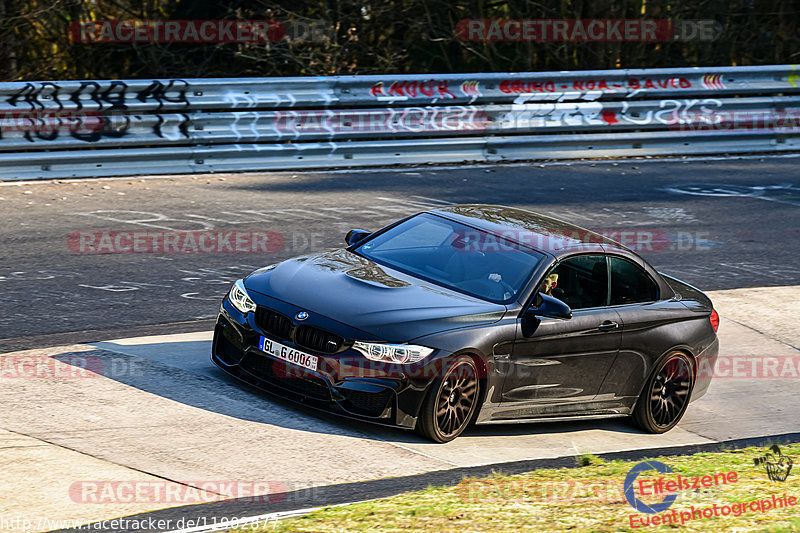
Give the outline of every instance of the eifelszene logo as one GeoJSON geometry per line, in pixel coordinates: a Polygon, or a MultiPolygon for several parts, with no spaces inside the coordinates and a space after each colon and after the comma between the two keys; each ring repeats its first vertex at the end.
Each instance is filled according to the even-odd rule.
{"type": "Polygon", "coordinates": [[[663,463],[656,461],[645,461],[634,466],[627,475],[624,482],[624,492],[628,503],[638,511],[650,514],[660,513],[668,509],[674,502],[677,498],[677,494],[673,493],[665,496],[661,502],[652,504],[648,504],[637,498],[634,485],[639,474],[646,471],[655,470],[660,473],[671,473],[672,469],[663,463]]]}

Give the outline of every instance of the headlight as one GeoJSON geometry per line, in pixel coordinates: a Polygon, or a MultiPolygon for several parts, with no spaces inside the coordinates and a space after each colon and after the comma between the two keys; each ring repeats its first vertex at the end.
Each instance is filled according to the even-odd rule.
{"type": "Polygon", "coordinates": [[[229,299],[233,306],[241,312],[245,313],[256,310],[256,305],[247,293],[242,280],[240,279],[235,282],[229,293],[229,299]]]}
{"type": "Polygon", "coordinates": [[[385,362],[405,364],[409,364],[417,362],[430,355],[434,350],[431,348],[421,346],[404,344],[370,343],[357,341],[353,344],[353,348],[360,352],[367,358],[371,360],[385,362]]]}

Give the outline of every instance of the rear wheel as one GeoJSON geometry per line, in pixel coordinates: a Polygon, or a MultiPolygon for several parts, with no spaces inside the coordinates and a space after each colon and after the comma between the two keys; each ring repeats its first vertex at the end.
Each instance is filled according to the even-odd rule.
{"type": "Polygon", "coordinates": [[[679,421],[685,412],[688,405],[694,383],[694,373],[691,359],[686,355],[680,352],[672,352],[658,366],[646,384],[639,398],[632,417],[638,427],[651,433],[663,433],[673,428],[679,421]]]}
{"type": "Polygon", "coordinates": [[[447,442],[454,439],[462,433],[469,423],[477,407],[479,386],[477,368],[473,359],[468,356],[461,356],[450,364],[442,378],[437,378],[433,383],[423,404],[416,428],[418,432],[427,438],[436,442],[447,442]]]}

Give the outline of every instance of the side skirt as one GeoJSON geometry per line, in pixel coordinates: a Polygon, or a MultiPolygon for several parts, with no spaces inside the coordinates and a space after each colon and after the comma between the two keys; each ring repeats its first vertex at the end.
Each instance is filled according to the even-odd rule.
{"type": "Polygon", "coordinates": [[[628,414],[614,413],[608,414],[592,414],[568,416],[548,416],[532,418],[516,419],[509,418],[507,419],[495,419],[478,422],[475,425],[506,424],[537,423],[549,422],[576,421],[616,418],[625,418],[631,416],[628,414]]]}

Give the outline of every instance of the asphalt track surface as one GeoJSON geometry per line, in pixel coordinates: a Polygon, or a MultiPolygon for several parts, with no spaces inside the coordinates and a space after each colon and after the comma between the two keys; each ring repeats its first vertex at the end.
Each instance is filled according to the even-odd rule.
{"type": "Polygon", "coordinates": [[[659,269],[707,290],[800,284],[800,176],[797,157],[753,158],[720,160],[645,160],[368,170],[209,175],[148,179],[123,179],[21,184],[7,183],[0,187],[0,284],[5,310],[0,317],[0,352],[128,336],[209,330],[221,299],[233,280],[256,268],[303,253],[342,246],[344,233],[351,228],[377,229],[405,215],[447,203],[490,203],[521,207],[549,214],[594,230],[638,232],[627,237],[641,243],[643,255],[659,269]],[[265,253],[82,253],[91,248],[67,241],[76,231],[167,232],[183,230],[270,232],[265,253]]]}
{"type": "MultiPolygon", "coordinates": [[[[6,306],[0,320],[0,352],[135,336],[209,330],[220,300],[233,280],[258,267],[307,252],[341,246],[345,232],[352,228],[377,229],[405,215],[439,205],[478,202],[517,206],[549,214],[594,230],[635,232],[633,237],[657,244],[641,253],[659,269],[708,290],[769,286],[800,285],[800,178],[796,170],[799,157],[716,160],[657,160],[375,170],[168,177],[0,185],[0,255],[0,287],[6,306]],[[270,253],[85,253],[69,238],[79,232],[172,232],[185,230],[271,232],[270,253]]],[[[487,475],[492,465],[444,470],[358,483],[335,484],[290,492],[272,506],[254,505],[243,502],[156,511],[152,518],[261,514],[377,497],[428,485],[458,482],[463,475],[487,475]]],[[[572,458],[505,463],[503,471],[520,472],[544,466],[570,466],[572,458]]],[[[670,453],[691,453],[720,446],[716,443],[669,448],[670,453]]],[[[658,452],[650,449],[618,455],[633,458],[658,452]]],[[[729,445],[761,444],[762,440],[740,439],[729,445]]],[[[694,419],[705,420],[697,407],[694,419]]]]}

